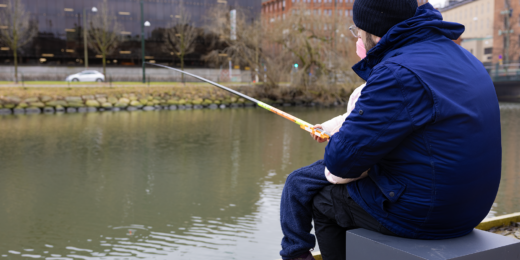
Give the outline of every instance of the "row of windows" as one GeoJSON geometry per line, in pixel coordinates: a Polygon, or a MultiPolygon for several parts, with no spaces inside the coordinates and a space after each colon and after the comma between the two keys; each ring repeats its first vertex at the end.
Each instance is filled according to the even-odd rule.
{"type": "MultiPolygon", "coordinates": [[[[52,34],[56,37],[64,39],[69,38],[68,34],[81,31],[84,24],[83,9],[85,9],[88,21],[92,19],[96,19],[100,12],[95,13],[91,11],[93,6],[98,9],[102,8],[102,0],[21,0],[33,20],[38,26],[39,33],[48,33],[52,34]]],[[[144,19],[150,22],[151,26],[146,28],[147,34],[159,28],[166,28],[172,23],[176,21],[176,17],[179,13],[179,6],[180,0],[145,0],[143,5],[144,13],[144,19]]],[[[121,31],[121,35],[138,35],[141,29],[140,22],[141,18],[140,5],[140,0],[108,0],[108,9],[122,26],[121,31]]],[[[204,26],[206,14],[214,5],[220,4],[215,0],[200,0],[198,1],[183,1],[185,5],[185,9],[192,14],[192,21],[195,26],[204,26]]],[[[247,0],[233,0],[234,4],[240,6],[241,8],[251,10],[252,17],[259,13],[261,7],[261,3],[247,0]]],[[[0,8],[5,8],[8,0],[0,0],[0,8]]],[[[0,29],[8,25],[0,24],[0,29]]]]}
{"type": "Polygon", "coordinates": [[[491,6],[489,2],[485,4],[483,3],[479,5],[468,6],[468,8],[457,10],[453,10],[453,11],[446,15],[446,19],[449,20],[456,21],[458,20],[470,18],[471,19],[475,16],[479,15],[480,14],[489,14],[491,11],[491,6]]]}
{"type": "MultiPolygon", "coordinates": [[[[82,13],[84,8],[88,11],[95,6],[98,8],[102,5],[102,0],[21,0],[30,14],[40,14],[55,15],[69,12],[76,13],[82,13]]],[[[146,14],[155,15],[162,15],[163,11],[168,11],[172,8],[179,6],[181,0],[144,0],[144,9],[146,14]]],[[[109,0],[108,3],[109,8],[117,13],[121,12],[133,15],[140,14],[140,0],[109,0]]],[[[219,4],[221,4],[216,0],[201,0],[197,1],[183,1],[184,6],[189,9],[207,9],[219,4]]],[[[260,8],[261,3],[256,3],[256,1],[238,0],[234,0],[232,4],[235,5],[251,9],[260,8]]],[[[0,0],[0,5],[7,5],[7,0],[0,0]]]]}
{"type": "MultiPolygon", "coordinates": [[[[262,9],[263,12],[267,12],[280,11],[284,11],[285,7],[285,0],[283,1],[279,1],[272,3],[265,4],[263,8],[262,9]]],[[[323,3],[321,2],[326,3],[332,4],[333,0],[291,0],[293,4],[294,3],[312,3],[323,3]]],[[[354,0],[334,0],[336,4],[337,3],[341,4],[344,3],[350,3],[350,4],[354,3],[354,0]]],[[[428,0],[418,0],[418,4],[420,5],[424,4],[428,2],[428,0]]]]}
{"type": "MultiPolygon", "coordinates": [[[[344,3],[342,2],[348,3],[352,3],[355,1],[353,0],[335,0],[336,3],[344,3]]],[[[307,3],[311,3],[311,0],[296,0],[292,0],[293,3],[300,3],[298,2],[307,3]]],[[[333,0],[323,0],[323,2],[324,3],[333,3],[333,0]]],[[[322,1],[322,0],[312,0],[315,3],[321,3],[322,1]]]]}
{"type": "MultiPolygon", "coordinates": [[[[331,9],[313,9],[312,12],[313,15],[317,15],[319,16],[323,14],[323,15],[328,16],[332,16],[333,10],[331,9]]],[[[344,14],[346,16],[352,16],[353,14],[353,10],[351,9],[349,10],[337,10],[337,14],[341,16],[344,14]]],[[[291,13],[292,12],[294,14],[298,14],[300,10],[301,9],[292,9],[291,13]]],[[[311,10],[304,10],[304,14],[309,15],[311,14],[311,10]]]]}
{"type": "Polygon", "coordinates": [[[487,21],[481,20],[480,21],[478,20],[471,22],[467,23],[466,30],[467,28],[467,32],[472,32],[485,29],[491,29],[491,23],[489,19],[487,21]]]}
{"type": "MultiPolygon", "coordinates": [[[[276,1],[278,2],[271,3],[264,5],[263,10],[265,12],[272,12],[278,10],[283,10],[285,7],[285,1],[276,1]]],[[[292,0],[292,3],[311,3],[311,0],[292,0]]],[[[336,3],[341,3],[339,4],[346,3],[352,3],[355,1],[353,0],[336,0],[336,3]]],[[[322,0],[312,0],[314,4],[315,3],[322,3],[322,0]]],[[[323,3],[332,3],[332,0],[323,0],[323,3]]],[[[422,0],[425,1],[427,0],[422,0]]]]}
{"type": "MultiPolygon", "coordinates": [[[[38,26],[38,34],[30,44],[24,46],[22,52],[25,57],[66,58],[82,58],[83,46],[83,9],[86,9],[88,20],[98,18],[102,4],[102,0],[21,0],[30,14],[31,18],[38,26]],[[97,7],[98,13],[92,13],[92,7],[97,7]]],[[[141,29],[140,0],[108,0],[108,8],[121,26],[119,33],[122,40],[117,51],[111,54],[114,58],[123,59],[140,57],[140,33],[141,29]]],[[[164,30],[171,23],[175,21],[178,13],[179,0],[144,0],[144,18],[151,23],[151,27],[145,27],[146,55],[160,57],[158,56],[172,57],[163,52],[161,47],[164,30]]],[[[184,0],[185,8],[191,13],[195,26],[203,26],[206,22],[205,17],[210,8],[223,0],[208,0],[188,1],[184,0]]],[[[252,18],[258,17],[261,9],[261,1],[239,0],[232,0],[233,4],[230,8],[236,6],[242,9],[251,10],[252,18]]],[[[202,42],[197,44],[195,56],[206,54],[209,44],[202,42]]],[[[0,56],[9,56],[11,52],[7,50],[0,43],[0,56]]],[[[0,9],[6,6],[8,0],[0,0],[0,9]]],[[[89,53],[93,58],[97,53],[90,49],[89,53]]],[[[7,26],[0,24],[0,30],[7,26]]],[[[199,41],[204,41],[205,37],[200,37],[199,41]]]]}

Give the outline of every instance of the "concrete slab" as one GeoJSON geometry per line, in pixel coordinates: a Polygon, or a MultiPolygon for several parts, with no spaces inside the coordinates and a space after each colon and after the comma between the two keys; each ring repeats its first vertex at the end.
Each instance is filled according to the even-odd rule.
{"type": "Polygon", "coordinates": [[[403,238],[384,235],[376,232],[363,229],[347,230],[346,244],[347,260],[371,260],[375,259],[396,260],[445,260],[449,259],[464,260],[485,260],[494,259],[507,260],[520,259],[520,240],[518,240],[488,232],[475,229],[469,234],[465,236],[457,238],[441,240],[423,240],[403,238]]]}

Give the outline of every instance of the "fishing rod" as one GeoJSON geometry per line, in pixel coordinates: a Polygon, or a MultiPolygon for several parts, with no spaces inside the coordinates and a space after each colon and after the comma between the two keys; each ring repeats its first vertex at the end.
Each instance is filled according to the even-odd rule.
{"type": "Polygon", "coordinates": [[[303,129],[313,134],[314,135],[324,139],[329,139],[331,135],[323,129],[315,128],[311,124],[280,110],[265,103],[248,96],[237,91],[231,89],[224,86],[201,77],[184,71],[163,65],[159,64],[150,63],[146,62],[148,64],[176,71],[193,77],[210,84],[227,91],[246,99],[265,109],[283,117],[299,125],[303,129]]]}

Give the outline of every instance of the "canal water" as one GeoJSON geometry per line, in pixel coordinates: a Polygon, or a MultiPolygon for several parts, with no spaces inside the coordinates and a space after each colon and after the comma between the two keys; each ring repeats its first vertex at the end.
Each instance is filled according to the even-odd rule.
{"type": "MultiPolygon", "coordinates": [[[[0,117],[0,258],[11,259],[43,258],[50,259],[277,259],[282,235],[279,226],[279,200],[285,179],[290,172],[322,158],[325,144],[318,144],[296,125],[261,109],[248,108],[244,109],[132,112],[47,115],[25,115],[0,117]]],[[[501,104],[504,160],[501,187],[490,216],[520,211],[520,194],[516,191],[520,178],[520,104],[501,104]]],[[[322,122],[344,112],[345,108],[306,108],[290,107],[287,111],[310,122],[322,122]]]]}

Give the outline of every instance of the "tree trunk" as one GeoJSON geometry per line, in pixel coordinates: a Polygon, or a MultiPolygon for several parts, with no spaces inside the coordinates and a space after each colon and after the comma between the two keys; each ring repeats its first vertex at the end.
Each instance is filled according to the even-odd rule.
{"type": "Polygon", "coordinates": [[[14,59],[15,75],[15,80],[14,80],[17,85],[18,81],[18,65],[17,50],[16,48],[13,50],[14,54],[14,59]]]}
{"type": "MultiPolygon", "coordinates": [[[[258,83],[258,78],[257,73],[259,73],[259,67],[260,69],[259,62],[259,49],[258,44],[255,48],[255,70],[254,75],[255,83],[258,83]]],[[[253,72],[253,68],[251,68],[252,70],[253,72]]]]}
{"type": "Polygon", "coordinates": [[[102,56],[103,70],[103,74],[105,77],[106,80],[106,53],[103,53],[102,56]]]}
{"type": "MultiPolygon", "coordinates": [[[[181,70],[184,71],[184,55],[182,54],[178,57],[180,57],[181,63],[181,70]]],[[[183,84],[184,82],[184,74],[182,74],[181,77],[183,84]]]]}

